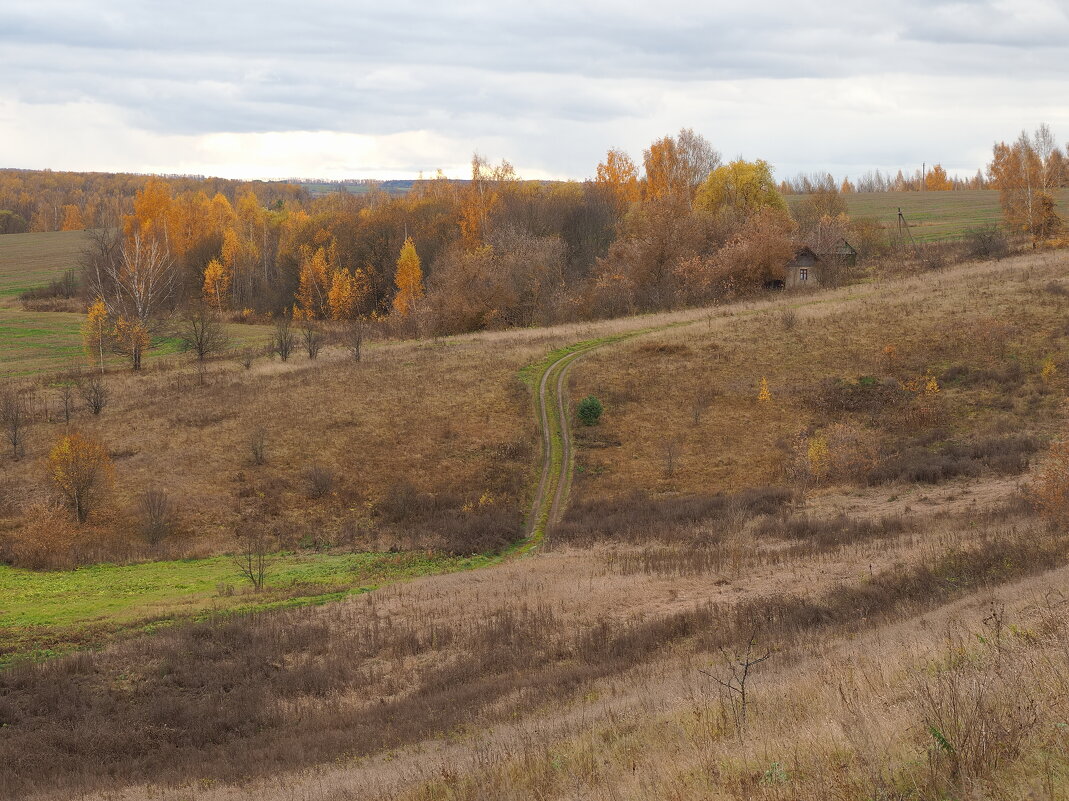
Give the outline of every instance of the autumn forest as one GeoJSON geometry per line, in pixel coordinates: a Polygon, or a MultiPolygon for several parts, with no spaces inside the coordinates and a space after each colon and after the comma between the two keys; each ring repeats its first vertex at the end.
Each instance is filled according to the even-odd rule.
{"type": "Polygon", "coordinates": [[[876,171],[853,182],[815,174],[775,183],[770,165],[760,160],[725,162],[707,139],[688,129],[651,143],[638,164],[626,153],[611,149],[586,183],[523,181],[506,160],[494,165],[475,155],[470,180],[419,180],[407,196],[335,193],[313,199],[297,185],[188,179],[4,171],[0,176],[0,222],[8,231],[97,230],[83,266],[83,297],[103,302],[114,343],[137,361],[159,316],[184,305],[201,304],[230,319],[365,320],[428,335],[546,324],[671,308],[738,297],[776,280],[799,243],[823,253],[844,237],[866,258],[886,253],[891,242],[881,222],[848,216],[844,195],[858,191],[998,187],[1011,229],[1049,239],[1057,229],[1052,192],[1067,184],[1066,158],[1046,126],[996,149],[986,174],[968,182],[951,181],[937,164],[922,177],[886,179],[876,171]],[[135,274],[154,276],[136,289],[123,283],[135,274]],[[786,199],[800,192],[801,200],[788,206],[786,199]]]}

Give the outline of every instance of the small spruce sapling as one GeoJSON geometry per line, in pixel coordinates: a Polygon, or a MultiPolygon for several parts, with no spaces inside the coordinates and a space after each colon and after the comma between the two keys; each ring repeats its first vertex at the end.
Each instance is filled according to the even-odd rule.
{"type": "Polygon", "coordinates": [[[603,411],[603,405],[596,397],[591,395],[581,400],[578,405],[577,410],[577,415],[579,420],[583,425],[592,426],[597,424],[603,411]]]}

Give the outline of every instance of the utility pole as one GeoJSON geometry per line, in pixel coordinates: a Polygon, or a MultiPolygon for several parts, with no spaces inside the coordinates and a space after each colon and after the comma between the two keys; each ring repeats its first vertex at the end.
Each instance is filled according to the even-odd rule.
{"type": "Polygon", "coordinates": [[[908,236],[912,247],[915,252],[916,244],[909,229],[909,226],[902,212],[901,207],[898,208],[897,231],[897,237],[900,245],[904,245],[905,240],[905,236],[908,236]]]}

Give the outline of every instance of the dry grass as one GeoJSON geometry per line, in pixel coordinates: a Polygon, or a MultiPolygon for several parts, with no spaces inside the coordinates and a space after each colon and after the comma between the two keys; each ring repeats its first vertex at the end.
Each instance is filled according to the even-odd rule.
{"type": "MultiPolygon", "coordinates": [[[[115,461],[116,488],[111,501],[118,524],[136,507],[137,495],[151,488],[167,492],[186,546],[192,552],[211,552],[230,546],[230,534],[242,518],[263,521],[278,535],[279,545],[291,548],[307,538],[319,545],[376,545],[382,548],[432,545],[430,533],[402,526],[421,516],[420,510],[398,506],[395,493],[402,484],[430,498],[431,510],[446,514],[468,508],[472,518],[499,508],[507,511],[504,541],[516,535],[531,462],[532,422],[525,390],[515,375],[524,357],[498,358],[488,350],[442,345],[374,350],[366,361],[355,365],[341,358],[287,364],[263,362],[249,371],[225,362],[214,365],[203,384],[189,371],[152,371],[142,376],[110,375],[111,400],[99,418],[80,412],[73,425],[105,442],[115,461]],[[250,439],[263,428],[264,464],[257,466],[250,439]]],[[[63,423],[38,423],[31,432],[29,458],[4,464],[11,494],[23,500],[5,522],[17,530],[20,511],[47,492],[41,458],[63,430],[63,423]]],[[[50,390],[38,387],[37,396],[46,398],[50,390]]]]}
{"type": "MultiPolygon", "coordinates": [[[[341,349],[328,349],[314,362],[297,355],[286,363],[260,356],[249,370],[231,358],[214,361],[202,375],[183,361],[166,360],[139,374],[108,372],[109,403],[98,418],[79,407],[71,425],[104,441],[115,462],[115,488],[109,507],[95,517],[101,541],[127,540],[128,549],[112,550],[111,559],[138,556],[137,542],[128,542],[141,493],[155,489],[165,491],[173,504],[176,534],[168,544],[171,555],[217,553],[230,547],[233,532],[242,520],[270,526],[277,547],[438,548],[460,551],[489,550],[517,537],[538,455],[530,393],[519,377],[520,368],[543,358],[548,350],[581,340],[699,317],[703,312],[692,311],[583,326],[486,334],[430,341],[372,343],[357,364],[341,349]],[[334,477],[329,493],[309,486],[308,472],[313,467],[334,477]],[[263,465],[254,453],[253,441],[263,442],[263,465]]],[[[21,535],[29,512],[50,500],[42,459],[64,430],[58,387],[69,375],[21,381],[17,386],[31,397],[34,415],[24,460],[0,459],[0,542],[21,535]]],[[[84,551],[107,556],[109,548],[84,551]]]]}
{"type": "MultiPolygon", "coordinates": [[[[1064,798],[1069,784],[1068,706],[1069,634],[1065,627],[1066,533],[1046,526],[1013,493],[1017,479],[991,460],[1014,435],[1043,436],[1054,426],[1062,384],[1046,385],[1032,373],[1041,356],[1061,358],[1063,297],[1042,288],[1065,272],[1064,259],[1046,256],[1036,262],[962,268],[931,277],[662,318],[700,322],[591,354],[577,367],[573,399],[594,392],[608,405],[602,424],[585,436],[576,498],[550,550],[481,571],[425,578],[329,606],[188,625],[40,665],[23,664],[0,674],[0,797],[220,800],[256,796],[266,799],[609,799],[1064,798]],[[778,484],[787,455],[775,442],[841,420],[873,429],[885,456],[917,447],[981,465],[977,475],[919,487],[806,484],[807,501],[778,484]],[[898,358],[887,377],[966,370],[942,385],[937,413],[899,423],[878,404],[810,404],[825,379],[875,375],[885,330],[894,335],[898,358]],[[753,634],[773,655],[754,671],[745,731],[736,730],[731,697],[712,679],[753,634]],[[953,332],[984,318],[1013,323],[1003,349],[933,338],[942,314],[953,332]],[[648,413],[639,404],[701,387],[694,360],[717,351],[726,355],[707,362],[717,391],[695,424],[688,404],[664,403],[648,413]],[[640,455],[659,455],[664,427],[687,426],[680,462],[672,477],[640,455]],[[775,317],[784,302],[802,304],[788,345],[767,343],[785,336],[775,317]],[[769,409],[757,407],[752,377],[767,375],[775,397],[769,409]],[[1016,356],[1021,377],[1006,382],[993,376],[1016,356]]],[[[348,521],[361,521],[357,541],[435,543],[449,520],[501,486],[525,487],[534,433],[515,371],[557,345],[651,324],[650,319],[575,328],[466,337],[439,343],[378,346],[367,363],[267,364],[184,388],[164,421],[147,421],[148,448],[119,460],[121,498],[160,465],[180,463],[183,484],[167,493],[223,528],[246,500],[295,531],[312,519],[327,541],[348,521]],[[311,463],[334,472],[335,490],[311,499],[305,472],[311,463]],[[268,426],[265,465],[252,467],[246,438],[251,424],[268,426]]],[[[101,432],[133,449],[122,426],[167,400],[174,375],[136,377],[100,419],[101,432]]],[[[523,490],[499,490],[518,511],[523,490]]]]}
{"type": "MultiPolygon", "coordinates": [[[[747,555],[693,572],[618,570],[621,551],[649,555],[651,548],[569,549],[475,574],[429,578],[326,608],[186,626],[106,650],[0,673],[0,753],[13,769],[0,789],[9,796],[69,797],[83,791],[152,783],[116,797],[172,797],[165,785],[181,784],[173,798],[217,799],[250,792],[269,798],[483,798],[487,797],[612,798],[636,794],[698,799],[715,786],[727,797],[816,797],[834,779],[848,798],[870,781],[925,797],[948,782],[991,782],[999,769],[1016,769],[1060,712],[1054,673],[1038,670],[1034,657],[1040,645],[1056,670],[1067,669],[1061,600],[1040,590],[1065,580],[1059,572],[1022,589],[1014,583],[1064,564],[1066,537],[1017,515],[1012,525],[969,515],[925,527],[922,537],[884,525],[876,538],[864,525],[815,552],[780,554],[771,565],[760,556],[777,553],[777,539],[805,537],[798,527],[725,534],[750,541],[747,555]],[[988,603],[992,593],[1034,605],[1005,617],[998,644],[1007,653],[983,700],[992,724],[1015,726],[1016,740],[993,763],[981,754],[962,766],[935,764],[918,774],[910,766],[933,746],[925,720],[945,721],[959,693],[972,691],[967,670],[987,670],[996,650],[973,637],[948,643],[940,623],[962,598],[972,608],[988,603]],[[706,676],[754,631],[775,656],[755,675],[745,733],[735,734],[728,700],[706,676]],[[1030,701],[1043,717],[1016,716],[997,687],[1030,668],[1030,701]],[[1036,604],[1054,604],[1057,638],[1039,634],[1036,604]],[[789,778],[784,785],[759,781],[778,762],[789,778]],[[571,761],[585,753],[589,771],[571,761]]],[[[938,721],[947,739],[963,736],[960,728],[938,721]]],[[[966,625],[983,632],[982,620],[968,612],[966,625]]]]}
{"type": "Polygon", "coordinates": [[[1059,419],[1069,345],[1065,299],[1044,289],[1069,271],[1069,255],[1059,253],[1016,258],[996,265],[962,267],[923,278],[856,287],[823,294],[784,297],[783,303],[797,306],[798,324],[786,333],[775,312],[752,308],[736,309],[697,325],[668,330],[591,354],[573,373],[572,398],[597,395],[607,407],[598,427],[581,436],[576,487],[581,498],[615,498],[638,490],[661,497],[731,491],[787,481],[792,460],[805,456],[805,440],[827,433],[837,422],[870,437],[878,447],[875,480],[944,480],[955,475],[1019,473],[1059,419]],[[1039,375],[1048,357],[1060,367],[1057,379],[1047,383],[1039,375]],[[923,391],[928,376],[934,377],[941,390],[929,400],[923,391]],[[758,400],[761,378],[767,378],[773,399],[764,403],[758,400]],[[668,444],[677,442],[671,476],[667,468],[668,444]],[[912,381],[919,392],[901,388],[912,381]]]}

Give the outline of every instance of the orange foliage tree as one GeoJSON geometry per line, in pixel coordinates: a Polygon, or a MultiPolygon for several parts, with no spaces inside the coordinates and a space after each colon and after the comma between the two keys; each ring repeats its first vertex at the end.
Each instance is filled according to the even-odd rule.
{"type": "MultiPolygon", "coordinates": [[[[993,149],[993,158],[987,169],[1000,192],[1000,200],[1006,221],[1013,229],[1029,234],[1034,242],[1052,235],[1062,224],[1056,212],[1051,183],[1051,171],[1048,164],[1051,156],[1047,153],[1046,161],[1027,133],[1023,132],[1012,145],[1002,142],[996,144],[993,149]]],[[[1043,145],[1043,137],[1037,136],[1037,140],[1043,145]]]]}
{"type": "Polygon", "coordinates": [[[690,203],[699,185],[720,163],[720,155],[705,138],[690,129],[684,129],[675,137],[668,136],[655,141],[644,153],[644,165],[646,174],[645,197],[654,200],[669,200],[690,203]]]}
{"type": "Polygon", "coordinates": [[[329,263],[326,249],[322,247],[317,248],[305,247],[302,251],[299,284],[297,294],[297,311],[306,319],[319,319],[323,317],[328,306],[328,295],[331,284],[329,263]]]}
{"type": "Polygon", "coordinates": [[[352,271],[345,269],[341,269],[333,275],[327,300],[331,319],[338,321],[351,320],[356,318],[362,305],[365,301],[369,291],[364,271],[359,269],[352,271]]]}
{"type": "Polygon", "coordinates": [[[595,184],[609,192],[618,206],[626,207],[640,199],[640,192],[637,167],[629,155],[620,149],[609,149],[605,161],[597,165],[596,172],[595,184]]]}
{"type": "Polygon", "coordinates": [[[953,184],[941,164],[935,164],[926,175],[924,181],[924,186],[927,191],[948,191],[953,189],[953,184]]]}

